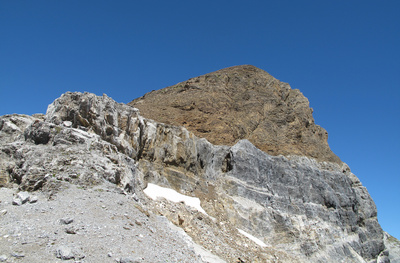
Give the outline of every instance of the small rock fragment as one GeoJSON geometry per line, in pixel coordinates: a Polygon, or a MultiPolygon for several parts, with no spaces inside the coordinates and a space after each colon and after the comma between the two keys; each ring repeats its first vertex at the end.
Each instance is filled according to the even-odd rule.
{"type": "Polygon", "coordinates": [[[77,260],[85,258],[85,255],[75,249],[70,248],[72,247],[65,246],[61,246],[56,249],[56,257],[61,259],[64,260],[74,259],[77,260]]]}
{"type": "Polygon", "coordinates": [[[23,204],[24,204],[29,201],[30,197],[29,193],[27,192],[19,192],[15,198],[13,199],[12,204],[15,205],[19,206],[23,204]]]}
{"type": "Polygon", "coordinates": [[[4,255],[0,255],[0,262],[6,262],[7,258],[7,256],[3,254],[4,255]]]}
{"type": "Polygon", "coordinates": [[[75,254],[75,260],[79,260],[85,258],[85,255],[81,252],[76,251],[75,254]]]}
{"type": "Polygon", "coordinates": [[[0,211],[0,215],[2,216],[6,214],[7,214],[7,210],[5,209],[4,209],[0,211]]]}
{"type": "Polygon", "coordinates": [[[14,198],[12,202],[13,205],[21,206],[22,205],[22,201],[18,198],[14,198]]]}
{"type": "Polygon", "coordinates": [[[77,233],[77,229],[74,227],[69,227],[65,229],[65,232],[68,234],[76,234],[77,233]]]}
{"type": "Polygon", "coordinates": [[[140,258],[124,257],[126,258],[122,258],[118,261],[121,263],[138,263],[142,261],[142,259],[140,258]]]}
{"type": "Polygon", "coordinates": [[[72,127],[72,122],[70,121],[64,121],[63,123],[64,127],[67,127],[68,128],[72,127]]]}
{"type": "Polygon", "coordinates": [[[138,198],[135,193],[133,193],[132,198],[134,201],[138,202],[139,199],[138,198]]]}
{"type": "Polygon", "coordinates": [[[30,196],[29,201],[29,203],[36,203],[38,201],[38,197],[36,196],[30,196]]]}
{"type": "Polygon", "coordinates": [[[56,249],[56,257],[61,259],[66,260],[74,258],[74,254],[71,247],[61,246],[56,249]]]}
{"type": "Polygon", "coordinates": [[[22,258],[26,256],[22,253],[18,252],[14,252],[10,254],[12,255],[10,256],[17,258],[22,258]]]}
{"type": "Polygon", "coordinates": [[[63,224],[67,225],[73,222],[74,220],[72,218],[68,217],[66,218],[62,218],[60,219],[60,223],[63,224]]]}
{"type": "Polygon", "coordinates": [[[20,192],[17,194],[17,198],[18,198],[22,201],[22,205],[23,204],[29,201],[30,195],[28,192],[20,192]]]}

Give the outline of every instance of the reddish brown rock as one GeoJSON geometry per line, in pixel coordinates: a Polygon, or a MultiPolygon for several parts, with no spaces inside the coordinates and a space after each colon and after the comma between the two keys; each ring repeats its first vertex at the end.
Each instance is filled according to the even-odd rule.
{"type": "Polygon", "coordinates": [[[141,115],[159,122],[185,127],[197,136],[205,138],[215,145],[232,145],[241,139],[247,139],[260,149],[272,155],[301,155],[315,158],[320,161],[327,161],[341,163],[340,159],[331,151],[327,142],[328,134],[323,128],[315,124],[308,99],[297,89],[291,89],[289,85],[276,79],[262,69],[249,65],[242,65],[224,69],[188,80],[166,88],[148,93],[141,97],[132,101],[129,105],[139,108],[141,115]]]}

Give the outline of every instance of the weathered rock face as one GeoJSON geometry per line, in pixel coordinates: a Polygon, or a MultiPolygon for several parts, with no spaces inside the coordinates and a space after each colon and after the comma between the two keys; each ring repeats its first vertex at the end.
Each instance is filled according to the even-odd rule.
{"type": "Polygon", "coordinates": [[[117,103],[105,95],[100,99],[93,94],[85,93],[86,94],[76,93],[67,93],[49,105],[46,116],[47,121],[58,125],[62,124],[66,121],[71,127],[75,128],[79,127],[84,130],[88,130],[92,133],[98,134],[102,139],[111,143],[117,146],[119,150],[129,156],[136,156],[137,152],[135,151],[138,147],[140,135],[135,133],[141,130],[136,126],[140,124],[138,121],[138,110],[134,108],[121,104],[117,103]]]}
{"type": "Polygon", "coordinates": [[[399,263],[400,261],[400,241],[385,232],[384,235],[384,239],[385,245],[389,250],[390,251],[389,258],[391,263],[399,263]]]}
{"type": "Polygon", "coordinates": [[[0,155],[1,159],[1,172],[0,176],[4,185],[8,183],[9,179],[19,184],[21,189],[31,191],[42,189],[56,190],[62,181],[71,182],[81,185],[90,185],[97,184],[106,180],[119,185],[127,191],[133,191],[133,186],[140,183],[130,181],[135,179],[132,175],[136,169],[133,161],[124,154],[119,152],[116,146],[101,139],[98,135],[78,129],[68,128],[63,125],[58,125],[27,116],[15,115],[1,116],[0,122],[4,124],[0,132],[2,140],[0,155]],[[4,129],[4,127],[12,127],[15,129],[4,129]]]}
{"type": "Polygon", "coordinates": [[[385,262],[388,258],[384,243],[383,232],[376,218],[377,211],[373,201],[365,188],[345,164],[334,162],[319,162],[306,156],[272,156],[258,149],[249,140],[241,140],[232,146],[215,146],[203,138],[199,138],[185,128],[160,123],[141,117],[137,109],[115,102],[105,95],[100,97],[87,93],[66,93],[49,106],[44,120],[26,116],[5,116],[0,119],[0,127],[2,176],[19,184],[22,189],[30,190],[43,189],[55,189],[63,182],[90,185],[106,180],[135,195],[140,205],[144,205],[154,213],[163,215],[186,232],[196,243],[214,254],[218,259],[232,262],[269,262],[377,262],[385,262]],[[199,198],[206,215],[181,203],[149,200],[143,192],[148,182],[173,189],[183,194],[199,198]],[[238,229],[245,231],[262,241],[265,245],[258,245],[240,233],[238,229]]]}
{"type": "Polygon", "coordinates": [[[325,166],[305,157],[301,157],[289,160],[284,157],[272,157],[260,151],[247,141],[241,141],[230,149],[230,166],[232,170],[227,173],[226,183],[222,186],[228,195],[234,199],[232,211],[227,214],[236,215],[235,211],[241,211],[243,216],[235,218],[252,233],[263,236],[268,244],[280,243],[281,246],[286,246],[285,250],[294,250],[320,261],[330,260],[334,258],[341,258],[347,261],[357,260],[358,254],[368,260],[375,258],[384,248],[382,241],[382,231],[376,219],[376,208],[367,191],[350,171],[346,165],[340,166],[333,164],[325,166]],[[253,209],[248,207],[246,199],[263,206],[253,209]]]}
{"type": "Polygon", "coordinates": [[[142,116],[164,123],[185,127],[199,137],[205,138],[213,144],[222,145],[233,145],[242,139],[247,139],[264,152],[273,155],[298,155],[311,157],[319,160],[340,163],[340,159],[330,150],[327,141],[328,136],[326,131],[314,123],[311,109],[308,101],[299,90],[294,90],[286,83],[281,82],[262,70],[251,65],[244,65],[224,69],[185,81],[176,85],[152,92],[132,101],[129,105],[139,108],[142,116]]]}

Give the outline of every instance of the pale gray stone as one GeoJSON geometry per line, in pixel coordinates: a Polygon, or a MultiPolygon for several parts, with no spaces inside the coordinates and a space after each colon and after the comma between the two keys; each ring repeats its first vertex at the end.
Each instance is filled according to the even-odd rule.
{"type": "Polygon", "coordinates": [[[65,232],[68,234],[77,234],[78,229],[75,227],[72,226],[70,227],[65,228],[65,232]]]}
{"type": "Polygon", "coordinates": [[[125,257],[123,258],[122,258],[118,261],[121,263],[138,263],[143,262],[141,258],[125,257]]]}
{"type": "Polygon", "coordinates": [[[10,256],[17,258],[22,258],[26,256],[22,253],[20,252],[14,252],[10,254],[12,255],[10,256]]]}
{"type": "Polygon", "coordinates": [[[74,221],[73,218],[69,217],[65,217],[67,218],[62,218],[59,220],[61,224],[65,224],[66,225],[70,224],[74,221]]]}
{"type": "Polygon", "coordinates": [[[12,202],[13,205],[21,206],[22,204],[22,200],[18,198],[14,198],[12,202]]]}
{"type": "Polygon", "coordinates": [[[72,259],[79,260],[85,258],[85,256],[80,249],[72,248],[68,246],[66,246],[62,245],[64,246],[59,246],[56,250],[56,257],[61,259],[63,260],[67,260],[72,259]]]}
{"type": "Polygon", "coordinates": [[[75,255],[72,248],[67,246],[61,246],[56,249],[56,257],[61,259],[63,260],[67,260],[72,259],[76,256],[75,255]]]}
{"type": "Polygon", "coordinates": [[[64,120],[63,125],[68,128],[72,127],[72,122],[70,121],[65,121],[64,120]]]}
{"type": "Polygon", "coordinates": [[[22,204],[24,204],[29,201],[30,197],[30,194],[27,192],[20,192],[17,194],[17,198],[21,200],[22,204]]]}
{"type": "Polygon", "coordinates": [[[36,196],[30,196],[29,201],[29,203],[36,203],[38,201],[38,197],[36,196]]]}

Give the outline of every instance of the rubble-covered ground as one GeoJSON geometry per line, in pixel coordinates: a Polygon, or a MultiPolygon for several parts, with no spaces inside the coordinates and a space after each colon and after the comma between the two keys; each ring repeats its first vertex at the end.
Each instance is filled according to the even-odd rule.
{"type": "Polygon", "coordinates": [[[190,239],[183,231],[179,231],[163,216],[154,214],[146,210],[133,199],[111,184],[105,183],[92,188],[85,188],[65,183],[59,193],[53,194],[38,192],[30,193],[31,197],[36,196],[38,200],[33,203],[27,202],[21,205],[13,205],[13,200],[18,190],[14,188],[0,188],[0,262],[60,262],[67,260],[82,262],[203,262],[200,257],[195,251],[190,239]]]}

